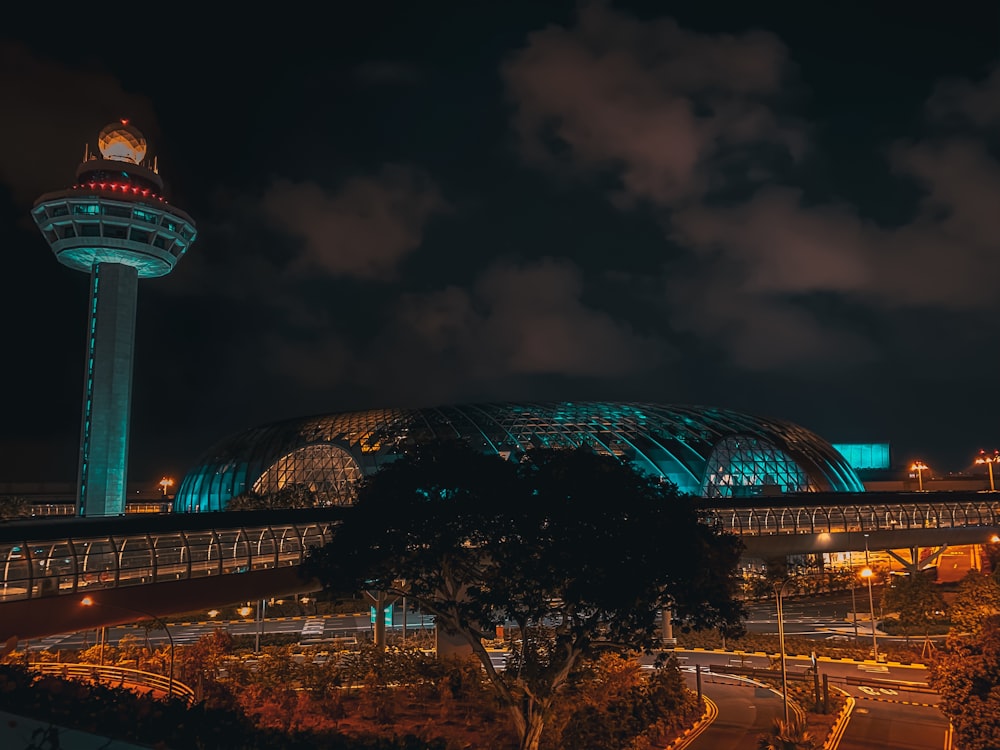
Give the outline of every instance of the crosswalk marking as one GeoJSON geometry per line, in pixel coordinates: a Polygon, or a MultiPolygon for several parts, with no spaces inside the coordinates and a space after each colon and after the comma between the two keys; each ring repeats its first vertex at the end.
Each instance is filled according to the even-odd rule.
{"type": "Polygon", "coordinates": [[[321,619],[310,619],[305,622],[302,628],[302,636],[322,636],[325,631],[325,621],[321,619]]]}

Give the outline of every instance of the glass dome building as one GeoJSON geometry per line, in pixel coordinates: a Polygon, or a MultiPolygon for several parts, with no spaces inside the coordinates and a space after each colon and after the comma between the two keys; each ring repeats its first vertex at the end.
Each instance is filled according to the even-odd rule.
{"type": "Polygon", "coordinates": [[[598,452],[616,456],[644,472],[674,482],[682,493],[713,499],[796,492],[864,492],[862,483],[842,455],[826,441],[797,424],[711,407],[609,402],[549,402],[472,404],[426,408],[374,410],[298,418],[253,428],[229,437],[212,446],[183,479],[174,500],[175,512],[223,511],[231,498],[246,493],[267,494],[297,487],[308,490],[321,504],[346,505],[353,501],[356,481],[401,456],[408,446],[439,439],[460,439],[487,452],[514,459],[535,447],[589,447],[598,452]]]}

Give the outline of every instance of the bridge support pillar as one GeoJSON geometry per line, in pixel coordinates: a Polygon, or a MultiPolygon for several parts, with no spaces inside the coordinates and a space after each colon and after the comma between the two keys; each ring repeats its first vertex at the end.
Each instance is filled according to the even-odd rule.
{"type": "Polygon", "coordinates": [[[662,610],[662,622],[661,645],[665,648],[672,648],[676,646],[677,641],[673,635],[672,620],[672,608],[665,606],[662,610]]]}
{"type": "Polygon", "coordinates": [[[373,624],[374,638],[374,643],[377,649],[384,650],[386,646],[386,629],[385,614],[386,608],[393,604],[397,598],[390,598],[384,591],[371,592],[365,591],[365,597],[374,612],[374,620],[373,624]]]}
{"type": "Polygon", "coordinates": [[[908,573],[915,574],[933,565],[944,551],[948,549],[949,544],[944,544],[935,550],[933,553],[923,560],[919,559],[919,547],[909,547],[910,560],[905,559],[892,550],[887,550],[887,553],[894,559],[899,562],[908,573]]]}

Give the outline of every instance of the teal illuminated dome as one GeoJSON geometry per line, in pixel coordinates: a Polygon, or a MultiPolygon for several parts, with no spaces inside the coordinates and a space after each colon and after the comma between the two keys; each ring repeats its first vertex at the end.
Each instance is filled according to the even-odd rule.
{"type": "Polygon", "coordinates": [[[100,131],[98,138],[99,156],[86,147],[83,162],[77,167],[75,184],[68,189],[43,195],[35,203],[32,216],[59,262],[74,269],[87,272],[99,263],[114,263],[134,267],[140,279],[167,275],[195,240],[196,226],[190,216],[168,203],[162,195],[164,186],[155,158],[151,165],[147,160],[147,143],[143,134],[125,120],[108,125],[100,131]]]}
{"type": "Polygon", "coordinates": [[[404,454],[411,445],[442,439],[460,439],[486,452],[514,459],[535,447],[589,447],[597,452],[614,455],[646,473],[674,482],[683,493],[706,498],[743,497],[775,492],[864,492],[861,481],[839,452],[819,436],[795,424],[718,408],[644,403],[590,402],[464,404],[437,408],[361,411],[294,419],[254,428],[227,438],[210,448],[183,480],[174,501],[175,512],[224,510],[231,497],[250,492],[262,494],[293,488],[307,490],[320,504],[343,505],[353,502],[355,482],[404,454]]]}

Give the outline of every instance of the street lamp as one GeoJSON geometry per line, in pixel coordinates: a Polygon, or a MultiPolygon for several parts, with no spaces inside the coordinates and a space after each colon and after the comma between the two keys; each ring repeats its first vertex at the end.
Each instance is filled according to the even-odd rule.
{"type": "Polygon", "coordinates": [[[988,472],[990,484],[990,491],[993,492],[995,491],[993,468],[993,464],[1000,461],[1000,450],[994,450],[992,455],[987,454],[984,450],[980,450],[978,457],[974,461],[975,464],[986,464],[988,467],[988,472]]]}
{"type": "Polygon", "coordinates": [[[910,466],[910,471],[916,471],[918,476],[918,481],[919,491],[923,492],[922,472],[930,469],[927,465],[918,459],[910,466]]]}
{"type": "Polygon", "coordinates": [[[865,568],[860,572],[861,576],[867,580],[869,598],[873,648],[873,655],[876,662],[878,662],[878,652],[876,630],[876,623],[874,615],[874,610],[872,584],[872,580],[874,573],[869,562],[869,557],[868,534],[865,534],[865,568]]]}
{"type": "Polygon", "coordinates": [[[782,696],[784,716],[784,722],[789,723],[789,711],[787,695],[787,676],[783,616],[783,599],[784,589],[787,584],[792,581],[796,577],[788,577],[779,583],[774,584],[775,589],[778,627],[781,675],[782,687],[782,696]]]}
{"type": "Polygon", "coordinates": [[[92,597],[86,596],[80,602],[82,606],[90,607],[95,606],[115,608],[133,612],[150,618],[154,623],[160,624],[167,635],[169,643],[169,666],[168,689],[168,698],[172,698],[174,691],[174,643],[171,632],[165,621],[161,618],[149,612],[139,609],[118,604],[103,603],[95,601],[92,597]]]}
{"type": "Polygon", "coordinates": [[[855,586],[856,580],[853,562],[853,549],[850,553],[849,571],[850,575],[851,587],[852,613],[854,636],[854,644],[856,645],[858,641],[858,628],[857,611],[855,586]]]}
{"type": "Polygon", "coordinates": [[[158,484],[161,488],[162,497],[166,498],[168,487],[174,486],[174,480],[167,477],[163,477],[158,484]]]}

